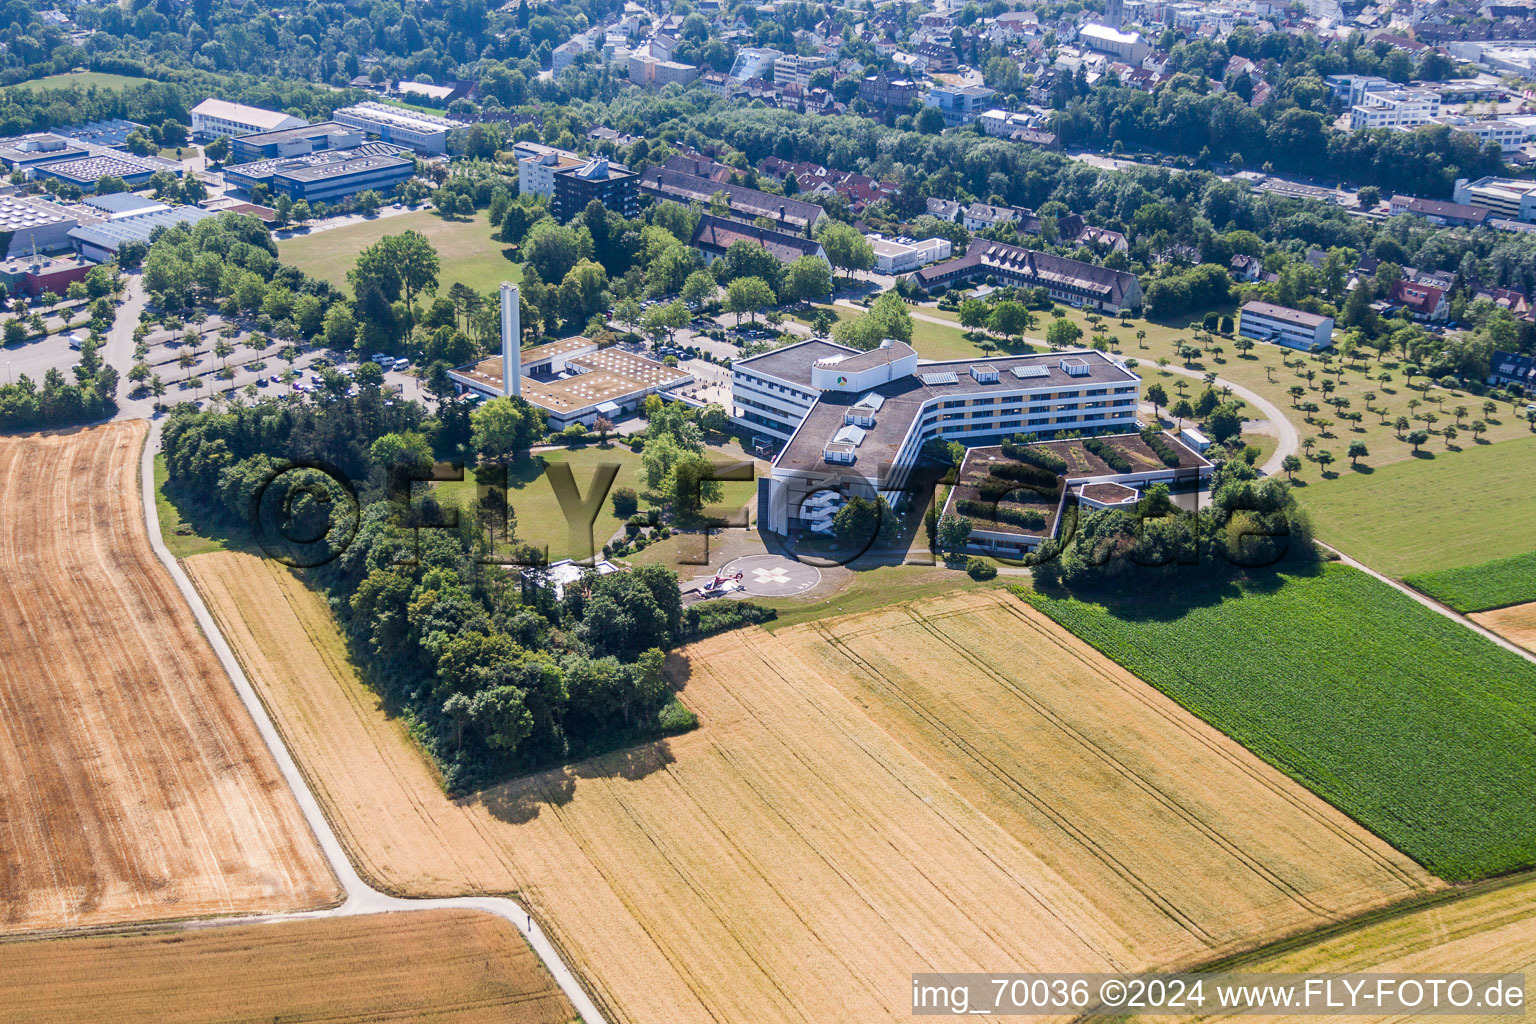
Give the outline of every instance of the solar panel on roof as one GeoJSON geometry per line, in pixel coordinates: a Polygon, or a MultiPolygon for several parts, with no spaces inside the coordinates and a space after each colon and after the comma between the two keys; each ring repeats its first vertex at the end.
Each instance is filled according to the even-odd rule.
{"type": "Polygon", "coordinates": [[[958,376],[953,372],[937,372],[920,375],[925,384],[931,385],[954,384],[958,382],[958,376]]]}
{"type": "Polygon", "coordinates": [[[1046,367],[1035,365],[1028,365],[1024,366],[1016,366],[1011,368],[1011,372],[1018,378],[1023,379],[1029,379],[1040,378],[1049,376],[1049,371],[1046,367]]]}

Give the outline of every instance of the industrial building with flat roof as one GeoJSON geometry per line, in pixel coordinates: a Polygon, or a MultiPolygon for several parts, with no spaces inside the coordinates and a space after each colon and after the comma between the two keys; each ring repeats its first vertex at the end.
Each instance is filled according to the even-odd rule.
{"type": "Polygon", "coordinates": [[[9,170],[23,172],[27,178],[54,177],[90,191],[102,175],[119,177],[131,184],[141,184],[157,171],[166,171],[180,176],[183,168],[179,162],[152,156],[138,156],[115,147],[51,132],[42,132],[0,139],[0,164],[9,170]]]}
{"type": "Polygon", "coordinates": [[[65,258],[26,255],[0,260],[0,280],[10,296],[20,295],[35,298],[47,292],[63,296],[71,283],[82,280],[96,264],[80,256],[65,258]]]}
{"type": "Polygon", "coordinates": [[[267,109],[230,102],[210,97],[193,107],[190,113],[192,133],[195,138],[212,139],[221,136],[235,137],[261,132],[301,127],[306,123],[302,118],[267,109]]]}
{"type": "Polygon", "coordinates": [[[333,111],[333,120],[378,136],[384,141],[394,143],[424,154],[439,155],[447,153],[447,137],[452,130],[467,127],[463,122],[435,115],[375,102],[365,102],[333,111]]]}
{"type": "Polygon", "coordinates": [[[1476,180],[1456,179],[1452,198],[1455,203],[1480,207],[1490,210],[1496,217],[1525,222],[1536,222],[1536,181],[1520,180],[1488,176],[1476,180]]]}
{"type": "Polygon", "coordinates": [[[127,242],[149,242],[151,234],[159,227],[170,227],[183,223],[194,223],[216,214],[190,205],[132,214],[92,224],[83,224],[68,232],[83,256],[102,263],[114,257],[121,245],[127,242]]]}
{"type": "MultiPolygon", "coordinates": [[[[623,349],[602,347],[585,337],[575,337],[520,350],[521,397],[545,412],[549,429],[558,431],[576,422],[590,428],[600,415],[614,421],[636,412],[649,394],[666,392],[691,382],[692,374],[623,349]]],[[[450,378],[461,388],[494,398],[503,396],[504,356],[496,355],[450,370],[450,378]]]]}
{"type": "Polygon", "coordinates": [[[385,194],[414,175],[414,161],[397,156],[375,155],[348,150],[338,150],[282,159],[257,161],[225,168],[225,178],[230,187],[248,196],[257,184],[266,184],[274,195],[286,195],[295,200],[334,202],[369,188],[385,194]]]}
{"type": "Polygon", "coordinates": [[[71,247],[70,231],[81,223],[80,216],[69,212],[57,204],[18,196],[0,196],[0,234],[10,239],[6,251],[0,253],[0,257],[18,256],[35,252],[46,253],[71,247]]]}
{"type": "Polygon", "coordinates": [[[68,184],[76,185],[84,191],[92,191],[102,178],[117,178],[132,187],[143,186],[160,169],[136,157],[125,155],[95,155],[37,165],[32,170],[33,177],[52,178],[68,184]]]}
{"type": "Polygon", "coordinates": [[[231,158],[233,163],[244,163],[264,159],[301,156],[317,152],[351,149],[360,146],[365,140],[364,132],[332,120],[303,126],[250,134],[231,140],[231,158]]]}
{"type": "Polygon", "coordinates": [[[831,489],[842,497],[883,495],[895,505],[926,442],[938,438],[973,446],[1022,432],[1051,437],[1067,432],[1123,431],[1135,427],[1141,379],[1106,355],[1093,350],[924,363],[906,343],[889,340],[866,353],[821,341],[801,343],[732,364],[733,417],[744,428],[781,437],[788,426],[788,441],[775,459],[766,494],[765,525],[778,534],[809,527],[799,509],[812,494],[831,489]]]}

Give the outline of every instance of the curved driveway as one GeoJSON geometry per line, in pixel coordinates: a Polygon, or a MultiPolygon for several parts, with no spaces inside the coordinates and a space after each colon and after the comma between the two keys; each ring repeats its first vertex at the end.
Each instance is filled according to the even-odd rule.
{"type": "MultiPolygon", "coordinates": [[[[1261,473],[1272,475],[1281,471],[1281,464],[1285,457],[1294,453],[1300,446],[1299,433],[1280,408],[1247,388],[1217,376],[1215,383],[1218,388],[1225,387],[1260,411],[1275,426],[1278,440],[1277,447],[1266,462],[1259,467],[1261,473]]],[[[1158,368],[1203,382],[1205,373],[1170,364],[1166,367],[1158,368]]]]}
{"type": "Polygon", "coordinates": [[[606,1020],[528,911],[512,899],[497,897],[465,897],[426,899],[403,899],[378,891],[359,876],[267,712],[193,585],[163,542],[155,498],[153,459],[160,439],[161,421],[154,422],[146,439],[140,469],[144,515],[151,546],[188,603],[202,631],[221,662],[293,794],[347,898],[340,906],[327,910],[293,914],[221,919],[197,922],[201,927],[240,923],[434,909],[472,909],[494,914],[511,922],[523,934],[584,1021],[590,1024],[605,1024],[606,1020]]]}

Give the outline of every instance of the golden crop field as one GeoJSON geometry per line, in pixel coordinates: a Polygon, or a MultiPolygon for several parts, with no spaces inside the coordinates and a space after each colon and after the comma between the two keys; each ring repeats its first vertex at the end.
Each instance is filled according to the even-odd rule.
{"type": "Polygon", "coordinates": [[[117,936],[20,942],[0,947],[0,1024],[45,1021],[55,1024],[192,1024],[423,1021],[445,1024],[569,1024],[577,1015],[516,929],[502,918],[471,911],[433,910],[117,936]]]}
{"type": "Polygon", "coordinates": [[[1193,964],[1439,887],[1439,883],[1383,843],[1005,593],[955,595],[767,633],[754,627],[713,638],[673,656],[668,668],[702,727],[690,734],[504,784],[456,803],[442,796],[431,769],[352,671],[325,603],[287,571],[239,552],[197,555],[186,563],[363,870],[391,890],[418,895],[515,891],[528,902],[603,1007],[621,1021],[879,1021],[909,1017],[911,971],[1114,969],[1193,964]]]}
{"type": "Polygon", "coordinates": [[[338,888],[299,809],[188,607],[148,543],[136,479],[146,424],[136,421],[61,433],[0,438],[0,732],[0,931],[11,932],[214,914],[311,908],[337,900],[338,888]]]}
{"type": "Polygon", "coordinates": [[[1536,653],[1536,601],[1469,615],[1472,620],[1504,637],[1510,641],[1536,653]]]}
{"type": "MultiPolygon", "coordinates": [[[[1328,933],[1317,940],[1301,942],[1277,952],[1242,958],[1228,966],[1240,972],[1333,972],[1440,973],[1449,972],[1525,973],[1527,977],[1527,1007],[1536,991],[1536,878],[1528,874],[1482,886],[1465,895],[1434,901],[1425,907],[1386,912],[1328,933]]],[[[1406,1020],[1402,1015],[1352,1015],[1332,1017],[1334,1021],[1356,1024],[1406,1020]]],[[[1511,1021],[1511,1017],[1459,1015],[1457,1021],[1511,1021]]],[[[1268,1021],[1303,1021],[1317,1018],[1264,1017],[1268,1021]]],[[[1427,1016],[1407,1020],[1444,1020],[1427,1016]]]]}

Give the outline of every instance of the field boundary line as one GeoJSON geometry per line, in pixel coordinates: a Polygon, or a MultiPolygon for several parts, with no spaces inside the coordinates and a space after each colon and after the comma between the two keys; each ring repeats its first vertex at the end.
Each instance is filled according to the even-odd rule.
{"type": "MultiPolygon", "coordinates": [[[[154,457],[164,422],[156,419],[146,433],[138,467],[144,522],[150,546],[185,600],[285,779],[323,854],[347,899],[338,907],[316,911],[258,916],[253,920],[272,921],[430,909],[466,909],[483,911],[502,917],[519,930],[586,1024],[608,1024],[605,1016],[563,960],[557,947],[522,905],[507,897],[469,896],[411,900],[384,893],[362,880],[304,775],[195,587],[164,543],[155,498],[154,457]]],[[[203,926],[223,926],[229,919],[204,922],[203,926]]]]}
{"type": "Polygon", "coordinates": [[[1448,605],[1404,583],[1370,567],[1330,544],[1314,538],[1314,543],[1336,556],[1342,564],[1358,570],[1390,586],[1427,608],[1462,625],[1508,651],[1535,665],[1536,654],[1508,640],[1497,633],[1477,623],[1448,605]]]}

